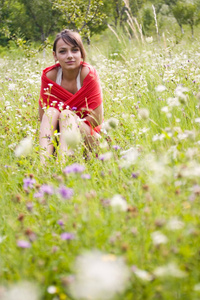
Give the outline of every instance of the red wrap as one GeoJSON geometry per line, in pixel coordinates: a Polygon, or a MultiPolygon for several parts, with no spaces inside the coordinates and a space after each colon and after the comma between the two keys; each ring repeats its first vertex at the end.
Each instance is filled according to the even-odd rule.
{"type": "MultiPolygon", "coordinates": [[[[39,103],[41,107],[54,107],[60,111],[67,108],[68,109],[75,111],[77,115],[81,118],[86,117],[90,112],[92,110],[96,109],[102,102],[102,93],[98,75],[95,69],[90,65],[82,61],[82,66],[87,66],[89,69],[89,74],[84,78],[83,85],[79,91],[74,94],[71,93],[53,81],[46,77],[46,73],[55,68],[61,66],[58,64],[46,68],[43,71],[41,79],[41,86],[39,103]]],[[[102,126],[98,126],[93,129],[97,132],[99,132],[102,126]]],[[[84,123],[88,124],[89,120],[84,123]]],[[[90,127],[92,132],[91,124],[89,124],[90,127]]]]}

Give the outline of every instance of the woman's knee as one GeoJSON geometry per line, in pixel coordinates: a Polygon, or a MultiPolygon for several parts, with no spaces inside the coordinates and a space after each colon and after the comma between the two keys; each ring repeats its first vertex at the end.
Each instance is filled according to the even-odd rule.
{"type": "Polygon", "coordinates": [[[53,107],[49,107],[46,111],[44,115],[48,116],[49,117],[57,117],[58,118],[60,114],[60,113],[57,109],[53,107]]]}
{"type": "Polygon", "coordinates": [[[60,112],[60,119],[63,120],[68,119],[66,118],[74,117],[74,113],[69,110],[66,109],[60,112]]]}

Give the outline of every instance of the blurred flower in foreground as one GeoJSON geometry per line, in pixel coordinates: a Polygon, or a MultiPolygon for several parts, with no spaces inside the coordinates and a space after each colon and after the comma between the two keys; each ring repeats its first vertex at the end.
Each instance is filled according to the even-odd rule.
{"type": "Polygon", "coordinates": [[[121,195],[117,194],[110,200],[110,206],[111,206],[116,210],[127,211],[128,207],[127,203],[121,195]]]}
{"type": "Polygon", "coordinates": [[[63,173],[67,174],[70,173],[82,173],[85,169],[85,167],[77,163],[75,163],[71,165],[66,167],[63,171],[63,173]]]}
{"type": "Polygon", "coordinates": [[[149,45],[150,44],[153,42],[153,37],[152,36],[150,37],[146,37],[146,41],[149,45]]]}
{"type": "Polygon", "coordinates": [[[136,148],[132,148],[132,146],[130,149],[123,151],[120,152],[120,153],[122,156],[122,160],[120,162],[120,167],[123,168],[123,167],[127,168],[134,164],[136,161],[139,155],[138,150],[136,148]]]}
{"type": "Polygon", "coordinates": [[[172,217],[174,218],[171,218],[168,222],[166,226],[167,226],[167,229],[172,230],[178,230],[183,228],[184,227],[184,223],[181,221],[177,219],[179,218],[175,217],[172,217]]]}
{"type": "Polygon", "coordinates": [[[106,152],[106,153],[99,155],[98,159],[102,161],[106,161],[110,160],[113,156],[113,153],[111,152],[106,152]]]}
{"type": "Polygon", "coordinates": [[[168,238],[162,233],[160,231],[156,231],[151,234],[153,242],[154,245],[158,245],[167,243],[168,242],[168,238]]]}
{"type": "Polygon", "coordinates": [[[66,186],[60,186],[58,190],[58,192],[62,197],[62,198],[67,200],[71,198],[72,197],[74,193],[73,189],[65,187],[66,186]]]}
{"type": "Polygon", "coordinates": [[[142,280],[145,281],[149,281],[153,280],[153,276],[145,270],[138,269],[138,268],[134,266],[132,269],[134,273],[136,276],[137,277],[142,280]]]}
{"type": "Polygon", "coordinates": [[[106,121],[105,120],[102,126],[102,131],[108,131],[112,129],[116,129],[117,125],[118,127],[119,120],[113,117],[112,117],[106,121]]]}
{"type": "Polygon", "coordinates": [[[123,292],[129,280],[129,271],[122,258],[109,254],[104,254],[97,251],[86,253],[78,257],[75,265],[76,273],[74,281],[71,284],[70,289],[73,296],[77,299],[88,299],[97,300],[112,299],[115,294],[123,292]]]}
{"type": "Polygon", "coordinates": [[[149,117],[149,110],[145,108],[140,108],[142,109],[138,109],[138,114],[140,119],[147,120],[149,117]]]}
{"type": "Polygon", "coordinates": [[[17,246],[21,248],[30,248],[31,246],[31,245],[28,241],[22,240],[18,240],[17,242],[17,246]]]}
{"type": "Polygon", "coordinates": [[[166,87],[163,85],[159,85],[154,89],[158,92],[162,92],[166,90],[166,87]]]}
{"type": "Polygon", "coordinates": [[[68,130],[64,132],[64,139],[68,147],[72,148],[73,149],[74,149],[80,144],[81,140],[81,135],[79,131],[77,130],[68,130]]]}
{"type": "Polygon", "coordinates": [[[27,137],[22,140],[21,141],[18,145],[15,150],[15,156],[18,157],[22,156],[26,156],[31,153],[32,149],[32,139],[31,137],[27,137]]]}
{"type": "Polygon", "coordinates": [[[187,276],[187,273],[184,271],[180,270],[178,266],[174,263],[169,263],[169,264],[162,266],[156,268],[153,273],[157,277],[168,277],[166,276],[178,278],[183,278],[187,276]]]}
{"type": "Polygon", "coordinates": [[[26,191],[28,188],[34,188],[34,186],[35,182],[36,182],[34,178],[28,177],[27,177],[23,179],[23,184],[24,182],[23,187],[26,191]]]}
{"type": "Polygon", "coordinates": [[[12,286],[3,294],[3,298],[0,299],[4,300],[37,300],[41,297],[39,297],[39,292],[37,287],[35,284],[27,282],[21,282],[12,286]]]}

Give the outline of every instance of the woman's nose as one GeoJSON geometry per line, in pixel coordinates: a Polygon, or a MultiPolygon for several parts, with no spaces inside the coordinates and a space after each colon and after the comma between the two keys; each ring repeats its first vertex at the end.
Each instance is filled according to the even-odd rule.
{"type": "Polygon", "coordinates": [[[68,59],[71,59],[73,56],[71,51],[69,51],[68,54],[68,59]]]}

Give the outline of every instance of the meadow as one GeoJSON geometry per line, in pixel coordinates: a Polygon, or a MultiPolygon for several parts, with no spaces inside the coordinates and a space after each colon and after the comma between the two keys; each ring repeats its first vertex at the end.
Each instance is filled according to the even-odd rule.
{"type": "Polygon", "coordinates": [[[114,41],[98,47],[92,46],[88,50],[88,60],[97,70],[101,81],[104,98],[104,131],[98,148],[86,156],[82,143],[76,148],[74,157],[69,157],[64,164],[54,157],[50,158],[45,166],[40,163],[38,106],[41,71],[53,63],[51,51],[47,49],[45,57],[41,54],[28,58],[13,51],[0,58],[0,146],[0,176],[1,180],[0,191],[1,214],[0,223],[0,278],[0,298],[4,300],[44,300],[87,299],[97,300],[112,299],[134,300],[153,299],[200,299],[200,127],[200,45],[198,40],[190,41],[183,41],[178,45],[170,35],[159,41],[149,40],[140,46],[134,41],[114,41]]]}

